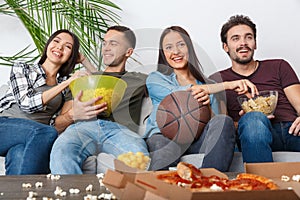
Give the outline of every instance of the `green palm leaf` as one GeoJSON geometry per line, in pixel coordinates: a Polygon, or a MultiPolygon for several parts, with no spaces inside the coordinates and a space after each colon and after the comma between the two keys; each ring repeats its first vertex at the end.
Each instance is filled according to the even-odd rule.
{"type": "Polygon", "coordinates": [[[101,47],[100,42],[107,28],[108,27],[113,24],[117,24],[120,18],[115,12],[122,10],[115,4],[108,0],[37,0],[6,0],[0,7],[0,14],[8,15],[18,17],[24,25],[31,37],[35,45],[34,49],[30,50],[28,46],[11,57],[7,56],[0,56],[0,60],[5,62],[0,64],[6,64],[20,60],[30,62],[34,61],[39,57],[43,50],[45,44],[50,35],[55,31],[62,28],[71,30],[73,32],[79,37],[81,44],[81,50],[92,62],[100,67],[101,59],[100,51],[101,47]]]}

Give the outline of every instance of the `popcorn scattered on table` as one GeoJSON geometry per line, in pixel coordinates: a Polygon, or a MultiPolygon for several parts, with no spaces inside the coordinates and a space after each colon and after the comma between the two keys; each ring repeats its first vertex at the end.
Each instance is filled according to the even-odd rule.
{"type": "Polygon", "coordinates": [[[58,196],[64,197],[68,194],[64,191],[63,191],[61,187],[57,186],[55,191],[54,192],[55,195],[58,196]]]}
{"type": "Polygon", "coordinates": [[[30,198],[37,196],[37,193],[32,191],[29,191],[28,196],[28,197],[32,197],[30,198]]]}
{"type": "Polygon", "coordinates": [[[86,187],[86,191],[89,192],[93,191],[93,186],[94,185],[90,184],[86,187]]]}
{"type": "Polygon", "coordinates": [[[79,194],[80,192],[80,190],[76,188],[70,188],[69,191],[70,194],[79,194]]]}
{"type": "Polygon", "coordinates": [[[59,180],[60,179],[60,175],[47,174],[49,175],[45,176],[49,179],[54,180],[59,180]]]}
{"type": "Polygon", "coordinates": [[[22,188],[31,188],[32,187],[31,183],[22,183],[22,188]]]}
{"type": "Polygon", "coordinates": [[[87,194],[89,195],[84,196],[84,200],[97,200],[97,196],[95,195],[87,194]]]}
{"type": "Polygon", "coordinates": [[[105,187],[105,186],[102,179],[99,180],[100,187],[105,187]]]}
{"type": "Polygon", "coordinates": [[[46,197],[42,197],[42,200],[53,200],[53,198],[46,197]]]}
{"type": "Polygon", "coordinates": [[[117,199],[112,193],[108,194],[103,193],[99,195],[98,198],[98,199],[111,200],[116,200],[117,199]]]}
{"type": "MultiPolygon", "coordinates": [[[[100,188],[100,192],[97,194],[88,194],[84,196],[84,200],[96,200],[100,199],[107,200],[115,200],[118,198],[108,190],[105,186],[103,182],[104,177],[104,173],[100,173],[95,175],[97,176],[99,182],[100,188]]],[[[42,197],[42,200],[53,200],[56,198],[65,197],[67,196],[67,192],[63,190],[60,186],[56,186],[56,188],[54,192],[55,198],[47,197],[42,197]]],[[[37,194],[36,192],[30,191],[26,200],[36,200],[37,194]]],[[[58,181],[56,180],[60,180],[61,176],[59,175],[47,174],[46,177],[48,179],[58,181]]],[[[81,191],[77,188],[71,188],[70,187],[69,192],[70,195],[75,194],[79,194],[81,191]]],[[[92,192],[93,190],[93,186],[94,185],[90,184],[85,188],[86,192],[92,192]]],[[[42,188],[43,186],[43,182],[36,182],[35,184],[35,188],[42,188]]],[[[29,183],[23,183],[22,186],[24,188],[31,188],[33,184],[29,183]]],[[[4,195],[3,191],[1,194],[0,192],[0,196],[4,195]]]]}
{"type": "Polygon", "coordinates": [[[100,174],[96,174],[97,178],[99,179],[103,179],[104,177],[104,173],[98,173],[100,174]]]}
{"type": "Polygon", "coordinates": [[[43,187],[43,183],[41,182],[36,182],[35,185],[36,188],[40,188],[43,187]]]}

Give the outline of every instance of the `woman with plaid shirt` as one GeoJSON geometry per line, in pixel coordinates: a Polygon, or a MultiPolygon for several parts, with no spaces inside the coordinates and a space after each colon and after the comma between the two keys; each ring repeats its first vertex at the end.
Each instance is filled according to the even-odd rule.
{"type": "Polygon", "coordinates": [[[79,57],[79,41],[76,35],[67,30],[59,30],[51,35],[45,46],[43,54],[41,58],[37,64],[31,65],[23,63],[17,63],[12,66],[9,83],[8,81],[9,88],[4,96],[0,100],[0,155],[5,157],[5,165],[7,175],[27,174],[42,174],[49,173],[49,157],[52,146],[60,131],[62,131],[59,125],[64,119],[63,113],[54,119],[53,116],[60,111],[64,103],[72,99],[70,92],[67,88],[72,80],[73,80],[88,73],[80,70],[70,76],[79,57]],[[51,121],[55,122],[50,126],[51,121]]]}

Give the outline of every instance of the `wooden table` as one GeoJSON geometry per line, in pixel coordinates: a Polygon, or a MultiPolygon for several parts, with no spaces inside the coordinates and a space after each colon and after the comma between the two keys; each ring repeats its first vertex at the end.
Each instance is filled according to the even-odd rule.
{"type": "Polygon", "coordinates": [[[50,178],[45,175],[33,175],[11,176],[0,176],[0,199],[10,200],[11,199],[21,199],[25,200],[29,195],[30,190],[35,193],[34,197],[37,199],[43,199],[43,197],[46,197],[54,199],[85,199],[89,194],[96,197],[103,193],[110,193],[105,186],[100,186],[98,177],[94,174],[85,174],[83,175],[61,175],[59,180],[54,180],[50,178]],[[65,197],[55,195],[54,192],[58,186],[67,193],[65,197]],[[70,194],[70,188],[78,189],[81,191],[77,194],[70,194]],[[40,187],[36,187],[36,182],[42,182],[44,186],[40,187]],[[93,187],[92,191],[86,191],[86,188],[91,184],[93,187]],[[27,188],[22,185],[25,184],[31,184],[32,186],[27,188]]]}

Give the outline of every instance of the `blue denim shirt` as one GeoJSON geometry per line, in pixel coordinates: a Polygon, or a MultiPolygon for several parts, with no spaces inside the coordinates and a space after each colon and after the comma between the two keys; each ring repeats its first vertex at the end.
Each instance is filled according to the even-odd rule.
{"type": "MultiPolygon", "coordinates": [[[[147,88],[153,105],[152,111],[148,119],[147,118],[146,128],[144,136],[144,138],[148,138],[149,137],[155,133],[159,133],[160,131],[156,122],[156,114],[158,107],[160,103],[165,97],[173,92],[178,91],[186,90],[192,86],[192,84],[191,84],[184,86],[179,85],[179,84],[176,78],[176,74],[174,73],[173,73],[169,75],[165,75],[157,71],[150,73],[146,81],[147,88]]],[[[212,110],[215,114],[219,114],[219,109],[218,104],[215,97],[212,95],[210,95],[210,102],[212,110]]],[[[197,80],[197,84],[203,84],[203,83],[197,80]]]]}

